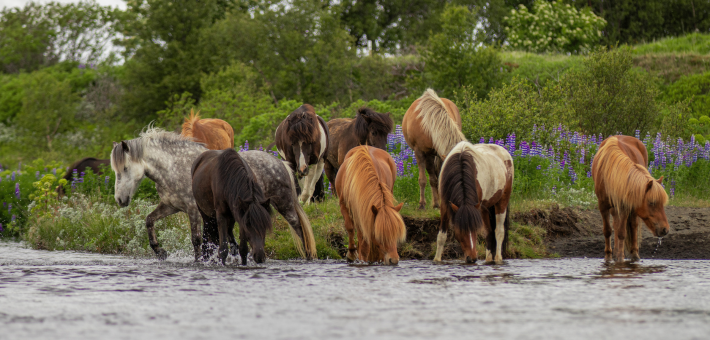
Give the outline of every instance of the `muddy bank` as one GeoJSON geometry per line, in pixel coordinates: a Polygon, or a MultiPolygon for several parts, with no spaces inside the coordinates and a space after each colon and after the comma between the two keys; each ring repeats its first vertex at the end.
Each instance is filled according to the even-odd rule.
{"type": "MultiPolygon", "coordinates": [[[[554,206],[549,209],[535,209],[525,212],[513,212],[512,219],[517,223],[540,226],[546,230],[545,243],[548,253],[539,255],[551,256],[604,258],[604,239],[602,233],[602,222],[600,213],[596,210],[582,210],[570,208],[561,209],[554,206]]],[[[671,228],[670,234],[663,238],[661,246],[656,250],[657,240],[642,224],[642,235],[640,254],[642,258],[671,259],[710,259],[710,208],[689,208],[668,206],[666,212],[671,228]]],[[[407,242],[399,247],[400,256],[405,259],[432,259],[436,248],[439,220],[435,219],[412,218],[403,216],[407,229],[407,242]]],[[[442,259],[459,259],[464,255],[459,245],[450,234],[442,259]]],[[[331,244],[344,258],[347,251],[347,237],[338,234],[328,237],[331,244]]],[[[486,248],[480,248],[479,255],[483,256],[486,248]]],[[[521,254],[511,254],[511,257],[517,257],[521,254]]]]}
{"type": "MultiPolygon", "coordinates": [[[[517,222],[542,226],[547,230],[546,243],[549,252],[564,257],[585,257],[604,258],[604,238],[602,232],[602,221],[600,213],[596,210],[575,210],[570,208],[560,209],[554,207],[546,211],[536,210],[514,214],[514,218],[517,222]]],[[[661,246],[656,250],[657,240],[641,221],[642,237],[640,248],[640,258],[673,259],[710,259],[710,208],[689,208],[668,206],[666,212],[671,229],[668,236],[663,238],[661,246]]]]}

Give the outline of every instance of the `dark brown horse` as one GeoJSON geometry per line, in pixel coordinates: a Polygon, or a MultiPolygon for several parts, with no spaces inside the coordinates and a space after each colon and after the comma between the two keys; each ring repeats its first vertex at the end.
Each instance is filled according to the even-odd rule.
{"type": "Polygon", "coordinates": [[[454,103],[447,99],[438,97],[432,89],[428,89],[421,97],[414,101],[405,114],[402,124],[402,130],[406,143],[414,150],[419,170],[419,176],[420,196],[419,209],[425,209],[426,201],[425,197],[426,175],[429,174],[429,182],[432,188],[432,206],[435,208],[439,207],[439,199],[438,180],[441,164],[453,147],[458,143],[466,139],[461,131],[461,120],[458,108],[454,103]]]}
{"type": "Polygon", "coordinates": [[[479,144],[475,145],[463,140],[451,150],[442,167],[440,179],[441,200],[441,220],[434,261],[441,261],[449,227],[453,229],[455,238],[459,241],[468,263],[477,262],[476,240],[479,233],[486,238],[486,262],[502,263],[507,246],[509,222],[509,212],[508,205],[512,189],[514,173],[513,161],[509,153],[502,147],[492,144],[479,144]]]}
{"type": "Polygon", "coordinates": [[[329,129],[330,139],[328,150],[324,165],[326,175],[331,183],[335,182],[338,170],[342,164],[347,153],[353,148],[362,145],[367,145],[386,150],[387,135],[392,132],[394,123],[388,114],[379,113],[369,108],[362,108],[358,110],[355,119],[347,118],[342,118],[330,120],[327,124],[329,129]]]}
{"type": "MultiPolygon", "coordinates": [[[[82,172],[86,170],[86,168],[90,168],[94,174],[103,175],[104,173],[102,169],[110,169],[110,159],[97,159],[92,157],[88,157],[80,160],[72,164],[69,169],[63,177],[68,182],[72,181],[73,174],[73,170],[77,170],[78,172],[82,172]]],[[[60,197],[65,196],[64,187],[60,186],[56,189],[60,197]]]]}
{"type": "Polygon", "coordinates": [[[201,154],[194,162],[192,166],[192,190],[201,215],[206,224],[210,221],[216,222],[219,236],[218,253],[220,260],[224,264],[229,248],[228,243],[234,239],[233,230],[235,221],[239,223],[240,239],[239,252],[243,265],[247,265],[248,241],[251,245],[253,258],[256,263],[262,263],[265,259],[264,245],[266,233],[271,229],[271,211],[270,200],[264,197],[262,189],[257,183],[253,172],[247,164],[233,148],[220,151],[207,151],[201,154]]]}
{"type": "Polygon", "coordinates": [[[293,112],[283,121],[278,126],[275,133],[275,138],[277,149],[283,160],[296,175],[301,192],[300,201],[308,205],[314,192],[316,183],[322,175],[324,166],[324,158],[328,151],[329,137],[328,127],[324,120],[316,114],[314,108],[308,104],[304,104],[293,112]]]}
{"type": "Polygon", "coordinates": [[[610,137],[603,141],[593,160],[592,174],[595,184],[595,193],[598,198],[598,204],[603,220],[603,231],[605,239],[605,260],[609,262],[612,258],[617,262],[622,262],[625,257],[625,246],[627,247],[633,261],[639,260],[638,232],[638,218],[642,219],[654,236],[661,237],[667,235],[670,229],[664,209],[668,197],[662,185],[662,177],[656,181],[647,170],[648,156],[646,148],[641,141],[633,137],[620,135],[610,137]],[[612,232],[616,232],[613,253],[610,239],[612,232]],[[613,217],[614,227],[610,227],[609,218],[610,213],[613,217]]]}

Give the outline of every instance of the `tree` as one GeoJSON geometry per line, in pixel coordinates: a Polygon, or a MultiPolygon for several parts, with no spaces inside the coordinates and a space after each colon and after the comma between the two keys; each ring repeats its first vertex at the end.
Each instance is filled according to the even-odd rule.
{"type": "Polygon", "coordinates": [[[482,39],[474,30],[477,16],[464,6],[456,6],[452,5],[446,7],[441,16],[441,30],[437,33],[432,32],[427,46],[423,54],[424,60],[426,64],[425,77],[431,80],[432,85],[444,96],[453,96],[454,92],[463,86],[469,86],[481,98],[485,97],[490,89],[498,84],[501,77],[501,61],[496,49],[482,44],[482,39]]]}
{"type": "Polygon", "coordinates": [[[502,41],[504,37],[502,18],[508,10],[503,0],[460,0],[456,1],[446,0],[343,0],[338,3],[341,21],[346,29],[355,39],[356,46],[367,47],[370,42],[374,51],[382,51],[395,52],[399,49],[406,49],[412,46],[425,44],[431,31],[437,31],[440,27],[439,16],[448,4],[455,4],[467,7],[478,16],[476,20],[486,34],[486,42],[502,41]]]}
{"type": "Polygon", "coordinates": [[[5,73],[17,73],[23,70],[30,72],[39,68],[56,62],[56,57],[51,53],[52,45],[55,34],[52,23],[44,18],[46,13],[45,7],[37,3],[31,2],[26,4],[24,8],[4,8],[0,13],[0,66],[5,73]]]}
{"type": "Polygon", "coordinates": [[[126,16],[121,22],[121,27],[124,37],[116,42],[127,49],[124,54],[127,59],[123,84],[126,89],[123,99],[123,107],[128,117],[133,117],[145,121],[155,118],[156,112],[163,108],[166,101],[173,96],[188,92],[198,101],[201,97],[200,80],[203,73],[211,73],[214,69],[211,56],[204,54],[203,47],[200,41],[201,31],[211,26],[218,20],[223,18],[231,3],[223,0],[184,0],[179,2],[166,0],[137,0],[128,2],[126,16]]]}

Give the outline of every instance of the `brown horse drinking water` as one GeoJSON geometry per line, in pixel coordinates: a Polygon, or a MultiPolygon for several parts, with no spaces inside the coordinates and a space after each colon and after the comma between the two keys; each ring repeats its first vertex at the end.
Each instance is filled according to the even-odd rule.
{"type": "Polygon", "coordinates": [[[625,245],[631,256],[631,261],[640,260],[638,241],[638,218],[642,219],[654,236],[661,237],[667,235],[670,229],[664,209],[668,197],[662,185],[662,177],[656,181],[647,170],[648,161],[647,150],[641,141],[633,137],[627,136],[612,136],[603,141],[593,160],[592,173],[595,184],[595,191],[603,221],[603,231],[605,239],[605,260],[609,262],[612,258],[617,262],[622,262],[625,257],[625,245]],[[613,253],[610,239],[612,232],[615,232],[614,246],[613,253]],[[614,227],[610,227],[609,218],[610,213],[613,217],[614,227]]]}
{"type": "Polygon", "coordinates": [[[206,147],[211,150],[221,150],[230,148],[234,148],[234,132],[232,127],[226,122],[220,119],[201,119],[198,112],[196,115],[191,109],[190,117],[186,118],[182,126],[182,136],[192,138],[194,141],[205,144],[206,147]]]}
{"type": "Polygon", "coordinates": [[[332,119],[327,123],[330,135],[330,140],[327,154],[325,160],[324,168],[330,182],[334,183],[338,170],[342,164],[348,151],[357,146],[364,145],[369,145],[380,149],[385,150],[387,142],[387,136],[392,131],[394,123],[391,117],[387,114],[380,113],[368,108],[362,108],[358,110],[355,119],[347,118],[332,119]]]}
{"type": "Polygon", "coordinates": [[[349,151],[336,178],[335,184],[339,198],[340,207],[349,240],[349,250],[346,259],[351,262],[358,258],[355,251],[359,249],[359,260],[370,262],[381,262],[394,265],[398,263],[397,243],[406,240],[406,229],[402,218],[399,213],[403,204],[394,207],[393,187],[396,176],[396,165],[387,151],[368,146],[358,146],[349,151]],[[354,231],[357,231],[358,243],[358,248],[354,248],[354,231]]]}
{"type": "Polygon", "coordinates": [[[247,265],[248,241],[251,245],[253,258],[256,263],[262,263],[265,259],[264,243],[266,234],[271,229],[271,211],[270,200],[264,196],[263,190],[258,184],[254,174],[247,164],[233,148],[220,151],[207,151],[201,154],[194,162],[192,166],[192,190],[199,210],[204,220],[216,220],[219,238],[218,245],[218,252],[220,260],[224,264],[227,254],[230,241],[234,239],[233,229],[235,221],[239,223],[240,239],[239,252],[243,265],[247,265]]]}
{"type": "Polygon", "coordinates": [[[488,144],[472,144],[463,140],[453,148],[444,162],[441,173],[441,217],[435,261],[440,261],[447,237],[447,230],[451,227],[464,252],[467,262],[477,262],[476,240],[479,233],[486,238],[486,262],[502,263],[507,246],[509,223],[509,212],[508,205],[512,189],[514,173],[513,161],[508,151],[498,145],[488,144]]]}
{"type": "Polygon", "coordinates": [[[419,169],[419,176],[420,196],[419,209],[425,209],[426,201],[425,196],[426,176],[428,172],[430,184],[432,188],[432,206],[435,208],[439,207],[439,199],[438,180],[441,164],[454,146],[465,139],[461,129],[461,119],[457,106],[448,99],[438,97],[432,89],[428,89],[421,97],[414,101],[405,114],[402,124],[402,131],[406,142],[414,151],[419,169]]]}

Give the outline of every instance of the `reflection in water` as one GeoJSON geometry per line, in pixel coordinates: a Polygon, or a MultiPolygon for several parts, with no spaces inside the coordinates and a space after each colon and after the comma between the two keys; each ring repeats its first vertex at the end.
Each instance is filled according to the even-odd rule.
{"type": "Polygon", "coordinates": [[[0,243],[0,338],[149,338],[321,338],[385,338],[390,339],[483,337],[504,338],[573,338],[644,337],[701,338],[710,333],[710,262],[645,260],[631,264],[606,264],[600,259],[510,260],[504,265],[462,265],[459,261],[437,266],[429,261],[401,261],[399,267],[350,265],[342,261],[268,261],[259,267],[192,263],[191,258],[169,258],[165,263],[153,260],[68,252],[49,252],[24,249],[18,243],[0,243]]]}
{"type": "Polygon", "coordinates": [[[649,274],[661,273],[665,271],[667,265],[644,265],[640,263],[623,262],[623,263],[608,262],[603,264],[602,265],[602,269],[598,274],[600,278],[642,278],[644,275],[649,274]]]}

